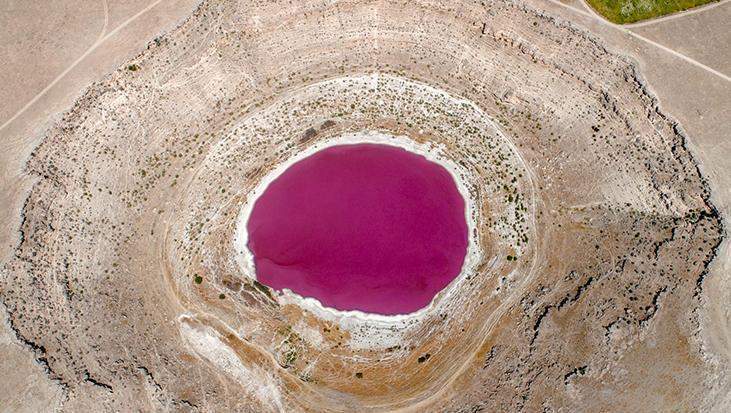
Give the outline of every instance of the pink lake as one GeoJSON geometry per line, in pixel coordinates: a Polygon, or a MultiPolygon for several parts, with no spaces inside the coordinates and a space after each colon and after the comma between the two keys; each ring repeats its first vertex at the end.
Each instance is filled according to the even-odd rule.
{"type": "Polygon", "coordinates": [[[467,252],[468,228],[465,217],[465,202],[452,176],[444,167],[410,151],[390,145],[364,143],[329,147],[293,164],[272,182],[255,202],[247,224],[249,250],[253,253],[257,280],[276,290],[288,289],[302,296],[316,298],[325,306],[341,310],[354,310],[385,315],[408,314],[423,308],[460,273],[467,252]]]}

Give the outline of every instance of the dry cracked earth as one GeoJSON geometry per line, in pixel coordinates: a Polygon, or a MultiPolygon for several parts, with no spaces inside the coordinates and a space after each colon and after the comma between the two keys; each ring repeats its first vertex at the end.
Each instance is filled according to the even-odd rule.
{"type": "Polygon", "coordinates": [[[707,299],[704,281],[725,232],[707,183],[688,147],[682,127],[662,111],[633,61],[608,50],[599,39],[568,22],[518,1],[352,1],[205,1],[179,27],[153,40],[141,54],[90,87],[38,145],[25,168],[38,179],[24,204],[15,255],[1,268],[0,293],[11,329],[61,390],[61,410],[144,411],[507,411],[700,411],[718,408],[728,387],[728,364],[706,346],[701,314],[707,299]],[[471,199],[474,249],[469,267],[422,314],[388,319],[319,311],[256,282],[239,258],[243,246],[236,242],[241,212],[262,179],[294,155],[355,134],[399,137],[424,147],[457,167],[471,199]]]}

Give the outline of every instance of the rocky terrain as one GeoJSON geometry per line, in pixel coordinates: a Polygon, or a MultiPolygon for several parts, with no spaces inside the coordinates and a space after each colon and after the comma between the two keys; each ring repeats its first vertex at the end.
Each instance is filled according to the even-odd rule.
{"type": "Polygon", "coordinates": [[[520,2],[348,1],[340,2],[206,1],[178,28],[153,40],[144,52],[91,87],[49,132],[26,166],[38,179],[24,205],[17,249],[0,276],[0,299],[7,309],[10,328],[62,390],[62,409],[210,411],[541,411],[700,411],[717,407],[727,388],[728,360],[708,350],[703,333],[704,279],[725,233],[707,183],[688,149],[683,128],[661,110],[633,62],[606,49],[600,40],[567,22],[520,2]],[[454,166],[470,196],[472,233],[469,260],[464,273],[423,312],[401,317],[365,317],[331,311],[257,283],[242,260],[241,215],[259,184],[292,156],[356,136],[383,136],[413,145],[454,166]]]}

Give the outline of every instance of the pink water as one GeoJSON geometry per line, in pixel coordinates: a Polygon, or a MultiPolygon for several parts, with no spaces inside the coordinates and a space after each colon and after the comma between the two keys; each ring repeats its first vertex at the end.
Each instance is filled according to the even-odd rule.
{"type": "Polygon", "coordinates": [[[356,144],[329,147],[293,164],[271,183],[255,203],[247,225],[249,239],[248,246],[254,255],[257,281],[278,290],[287,288],[303,296],[317,298],[323,305],[341,310],[354,310],[387,315],[411,313],[424,307],[459,274],[466,254],[468,238],[464,201],[452,177],[445,168],[419,155],[394,146],[375,144],[356,144]]]}

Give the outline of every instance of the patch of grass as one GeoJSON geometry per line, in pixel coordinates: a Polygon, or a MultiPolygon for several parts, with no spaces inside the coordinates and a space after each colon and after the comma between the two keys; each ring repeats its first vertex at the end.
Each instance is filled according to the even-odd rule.
{"type": "Polygon", "coordinates": [[[255,280],[253,282],[254,287],[263,293],[271,300],[273,300],[273,298],[270,291],[268,287],[262,284],[255,280]]]}
{"type": "Polygon", "coordinates": [[[714,2],[719,0],[587,0],[587,3],[599,13],[613,23],[624,24],[655,18],[685,10],[709,3],[714,2]]]}
{"type": "Polygon", "coordinates": [[[304,382],[310,382],[312,381],[312,377],[307,373],[301,373],[299,376],[300,380],[301,380],[304,382]]]}
{"type": "Polygon", "coordinates": [[[285,353],[284,367],[289,367],[293,365],[296,361],[298,357],[298,355],[296,349],[292,348],[285,353]]]}

